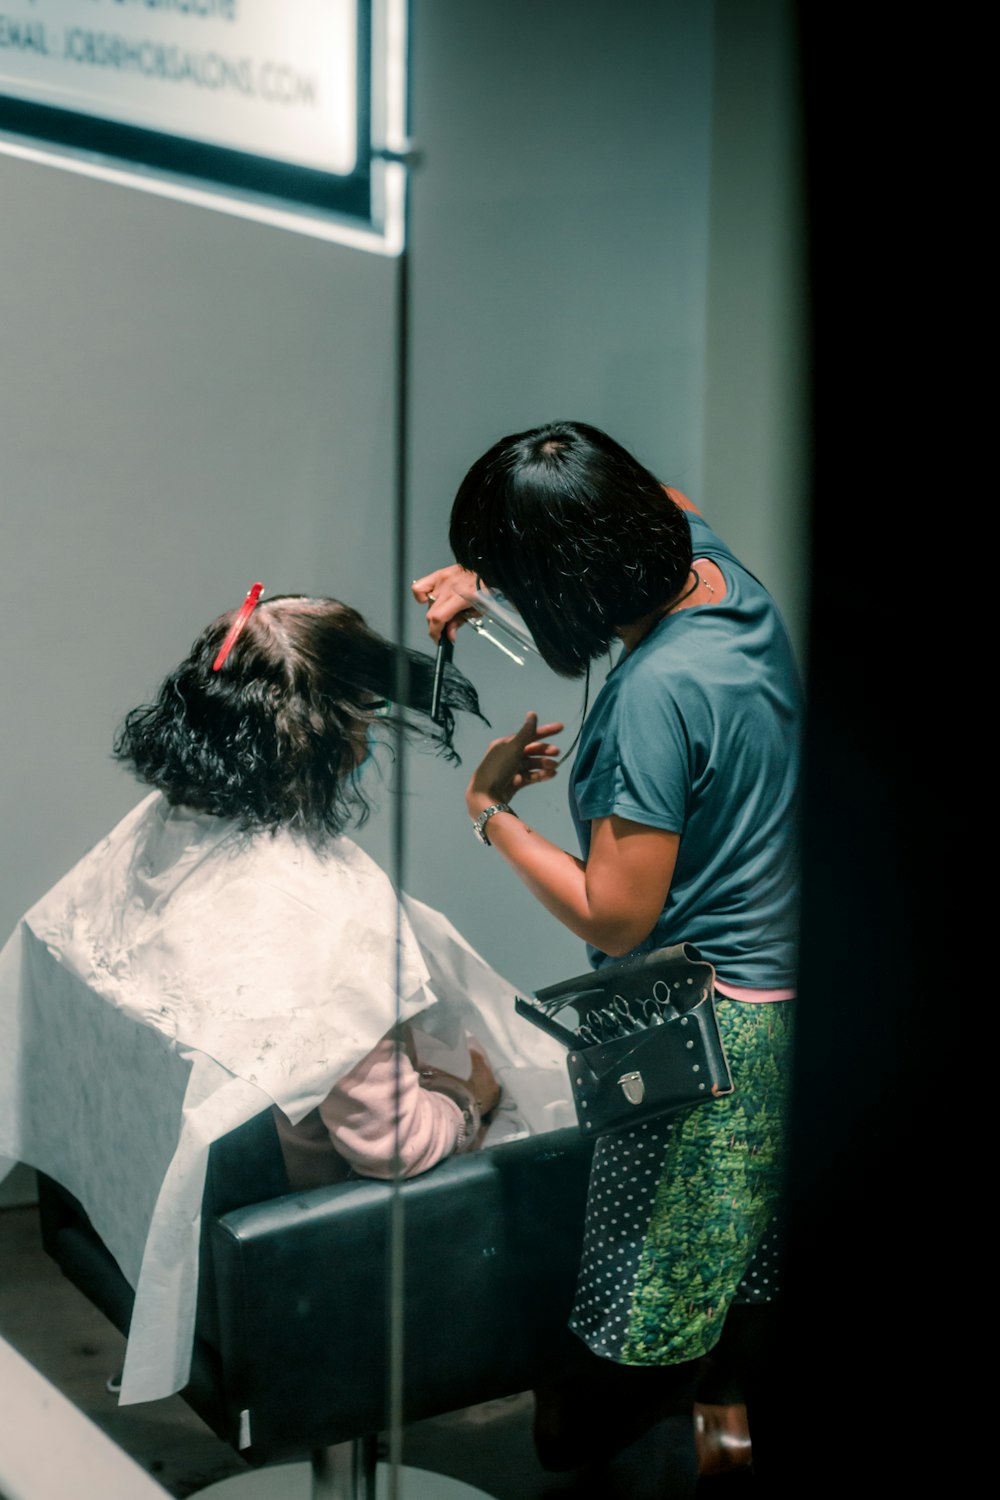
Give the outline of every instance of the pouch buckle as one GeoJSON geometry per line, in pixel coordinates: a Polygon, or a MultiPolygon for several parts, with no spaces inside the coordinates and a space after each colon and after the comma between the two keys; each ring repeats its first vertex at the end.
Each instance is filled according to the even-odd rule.
{"type": "Polygon", "coordinates": [[[635,1071],[622,1075],[617,1081],[629,1103],[633,1105],[638,1105],[644,1100],[645,1088],[641,1072],[635,1071]]]}

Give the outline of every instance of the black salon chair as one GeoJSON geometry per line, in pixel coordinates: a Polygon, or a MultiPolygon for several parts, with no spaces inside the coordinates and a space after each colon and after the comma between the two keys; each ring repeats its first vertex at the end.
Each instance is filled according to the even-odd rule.
{"type": "MultiPolygon", "coordinates": [[[[376,1435],[388,1428],[388,1291],[392,1187],[367,1179],[305,1192],[290,1192],[270,1110],[212,1146],[205,1190],[195,1341],[190,1380],[182,1396],[216,1433],[256,1468],[309,1460],[314,1495],[375,1499],[376,1435]]],[[[591,1145],[573,1127],[449,1159],[401,1186],[404,1250],[402,1416],[404,1424],[529,1389],[567,1320],[579,1257],[591,1145]]],[[[65,1275],[126,1334],[133,1292],[76,1200],[52,1180],[39,1176],[43,1244],[65,1275]]]]}

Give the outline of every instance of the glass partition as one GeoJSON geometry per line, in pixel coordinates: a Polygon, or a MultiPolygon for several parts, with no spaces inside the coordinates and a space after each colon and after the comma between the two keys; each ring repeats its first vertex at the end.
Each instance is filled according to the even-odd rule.
{"type": "MultiPolygon", "coordinates": [[[[122,102],[42,99],[38,71],[57,36],[76,81],[108,75],[108,42],[150,20],[234,38],[262,7],[89,1],[86,11],[42,0],[0,17],[3,75],[0,244],[10,271],[0,291],[14,377],[3,392],[9,506],[18,562],[3,594],[11,714],[5,723],[10,861],[0,888],[30,1022],[19,1027],[31,1108],[4,1116],[0,1149],[55,1181],[47,1222],[80,1229],[69,1193],[112,1258],[97,1306],[130,1329],[120,1411],[185,1392],[218,1435],[226,1480],[263,1464],[300,1464],[320,1493],[360,1495],[377,1465],[379,1500],[529,1500],[551,1482],[535,1440],[533,1390],[565,1376],[592,1164],[565,1045],[515,1002],[593,971],[595,929],[548,901],[501,845],[478,840],[464,792],[489,745],[537,714],[559,746],[558,773],[516,793],[517,820],[579,870],[587,839],[571,791],[584,724],[628,651],[618,634],[578,678],[549,666],[509,587],[476,573],[466,598],[469,614],[444,654],[428,635],[426,578],[452,563],[451,509],[469,467],[502,437],[567,419],[607,432],[669,490],[688,496],[786,612],[797,652],[801,591],[800,281],[787,274],[797,231],[791,13],[776,1],[755,25],[735,6],[641,3],[617,19],[575,3],[332,7],[366,44],[352,54],[351,150],[317,161],[310,147],[191,128],[183,158],[134,155],[173,133],[165,116],[138,127],[122,102]],[[182,820],[234,814],[175,782],[163,865],[130,844],[137,809],[161,784],[111,753],[117,730],[224,616],[199,688],[212,706],[243,682],[270,747],[229,726],[217,738],[255,787],[322,760],[328,796],[239,827],[200,886],[191,873],[207,835],[182,820]],[[19,921],[88,858],[123,882],[98,913],[119,949],[67,941],[80,900],[24,931],[19,921]],[[87,1130],[47,1129],[44,1096],[64,1093],[87,1130]],[[223,637],[256,583],[263,588],[226,653],[223,637]],[[236,156],[265,158],[265,175],[225,177],[236,156]],[[171,940],[143,970],[157,921],[171,940]],[[59,111],[74,118],[75,142],[54,135],[59,111]]],[[[317,76],[334,87],[335,56],[321,36],[317,76]]],[[[591,1434],[548,1435],[582,1460],[591,1434]]],[[[595,599],[616,563],[592,555],[595,599]]],[[[309,30],[292,37],[308,67],[309,30]]],[[[187,677],[164,700],[186,703],[187,677]]]]}

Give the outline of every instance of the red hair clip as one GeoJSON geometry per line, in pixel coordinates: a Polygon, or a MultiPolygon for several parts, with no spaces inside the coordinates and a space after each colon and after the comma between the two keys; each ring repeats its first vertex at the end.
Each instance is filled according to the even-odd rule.
{"type": "Polygon", "coordinates": [[[213,663],[212,671],[218,671],[224,663],[253,610],[257,604],[264,587],[263,583],[255,582],[249,591],[232,625],[229,630],[213,663]]]}

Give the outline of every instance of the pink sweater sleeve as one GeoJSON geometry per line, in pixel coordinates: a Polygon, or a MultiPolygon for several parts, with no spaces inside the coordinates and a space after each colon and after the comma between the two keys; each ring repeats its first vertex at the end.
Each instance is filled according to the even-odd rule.
{"type": "Polygon", "coordinates": [[[318,1109],[336,1150],[360,1175],[383,1179],[392,1177],[394,1152],[399,1147],[403,1177],[416,1176],[464,1145],[465,1116],[461,1107],[444,1093],[421,1085],[420,1076],[404,1050],[398,1050],[391,1037],[386,1037],[336,1085],[318,1109]]]}

